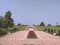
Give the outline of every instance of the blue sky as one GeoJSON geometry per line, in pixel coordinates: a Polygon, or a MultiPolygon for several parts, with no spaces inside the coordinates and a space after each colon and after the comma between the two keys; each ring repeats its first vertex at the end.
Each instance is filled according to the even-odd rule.
{"type": "Polygon", "coordinates": [[[28,25],[32,24],[36,24],[37,25],[41,23],[39,22],[43,22],[41,21],[45,22],[46,26],[48,24],[56,25],[56,23],[57,21],[59,25],[60,23],[60,0],[0,0],[0,16],[4,16],[7,11],[10,10],[12,14],[12,18],[14,19],[15,24],[19,23],[26,24],[30,24],[28,25]]]}

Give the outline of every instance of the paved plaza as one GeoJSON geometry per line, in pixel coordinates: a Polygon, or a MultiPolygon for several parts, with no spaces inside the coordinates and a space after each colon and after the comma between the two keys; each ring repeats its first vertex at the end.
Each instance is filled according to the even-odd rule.
{"type": "Polygon", "coordinates": [[[60,45],[60,37],[54,36],[49,34],[45,32],[39,31],[32,28],[28,28],[30,29],[23,31],[19,31],[15,33],[8,35],[4,37],[0,38],[0,44],[3,45],[60,45]],[[38,38],[32,38],[34,39],[27,38],[29,31],[33,31],[37,37],[38,38]]]}

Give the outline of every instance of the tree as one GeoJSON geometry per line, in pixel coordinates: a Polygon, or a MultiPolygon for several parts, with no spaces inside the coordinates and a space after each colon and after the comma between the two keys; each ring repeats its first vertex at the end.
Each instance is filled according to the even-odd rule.
{"type": "Polygon", "coordinates": [[[48,24],[48,26],[51,26],[51,24],[48,24]]]}
{"type": "Polygon", "coordinates": [[[35,24],[32,25],[35,26],[35,24]]]}
{"type": "Polygon", "coordinates": [[[40,26],[45,26],[44,22],[41,22],[40,26]]]}
{"type": "Polygon", "coordinates": [[[18,23],[18,26],[21,26],[21,23],[18,23]]]}
{"type": "Polygon", "coordinates": [[[3,20],[3,28],[13,27],[14,26],[14,22],[12,18],[11,17],[11,12],[10,11],[6,12],[6,13],[3,20]]]}
{"type": "Polygon", "coordinates": [[[4,17],[0,16],[0,27],[2,27],[3,18],[4,17]]]}

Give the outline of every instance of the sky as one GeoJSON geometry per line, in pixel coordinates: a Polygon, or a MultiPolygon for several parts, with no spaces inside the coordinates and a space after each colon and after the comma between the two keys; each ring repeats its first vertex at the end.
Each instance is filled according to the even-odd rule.
{"type": "Polygon", "coordinates": [[[3,16],[4,18],[5,13],[10,10],[12,14],[12,18],[14,19],[14,23],[17,24],[19,23],[24,24],[32,25],[33,24],[38,25],[42,22],[43,22],[47,25],[48,24],[56,25],[56,21],[58,25],[59,23],[60,25],[60,0],[0,0],[0,16],[3,16]]]}

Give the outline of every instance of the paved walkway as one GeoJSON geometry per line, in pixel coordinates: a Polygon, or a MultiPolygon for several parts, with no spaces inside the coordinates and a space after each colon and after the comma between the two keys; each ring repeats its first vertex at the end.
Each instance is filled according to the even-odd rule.
{"type": "Polygon", "coordinates": [[[12,34],[4,37],[2,38],[0,38],[0,44],[5,45],[22,45],[27,44],[40,45],[60,45],[60,38],[49,34],[41,31],[34,31],[34,29],[30,28],[27,32],[26,30],[24,31],[20,31],[12,34]],[[38,38],[36,39],[28,39],[27,36],[30,30],[33,30],[38,38]]]}

